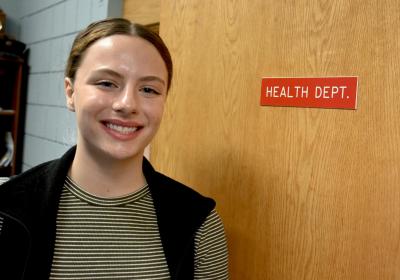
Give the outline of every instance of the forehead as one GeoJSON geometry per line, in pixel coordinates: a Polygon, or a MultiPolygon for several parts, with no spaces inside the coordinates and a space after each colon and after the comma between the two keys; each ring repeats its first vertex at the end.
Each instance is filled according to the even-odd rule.
{"type": "Polygon", "coordinates": [[[94,69],[98,67],[110,67],[116,70],[127,71],[138,70],[155,72],[162,73],[163,76],[166,75],[166,67],[164,61],[156,48],[149,42],[137,36],[129,35],[113,35],[98,40],[94,43],[86,50],[79,67],[77,71],[94,69]]]}

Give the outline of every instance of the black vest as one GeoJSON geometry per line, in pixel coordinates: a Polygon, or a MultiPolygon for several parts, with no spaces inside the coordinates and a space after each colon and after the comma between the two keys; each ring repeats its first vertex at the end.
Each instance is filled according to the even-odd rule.
{"type": "MultiPolygon", "coordinates": [[[[65,178],[73,160],[77,148],[73,147],[59,159],[42,164],[27,171],[0,186],[0,279],[48,279],[51,269],[55,237],[57,212],[59,201],[65,178]]],[[[194,237],[197,230],[215,206],[215,202],[211,199],[202,196],[190,188],[160,173],[156,172],[148,161],[143,159],[143,171],[151,192],[156,212],[162,244],[172,280],[186,280],[193,279],[194,271],[194,237]]]]}

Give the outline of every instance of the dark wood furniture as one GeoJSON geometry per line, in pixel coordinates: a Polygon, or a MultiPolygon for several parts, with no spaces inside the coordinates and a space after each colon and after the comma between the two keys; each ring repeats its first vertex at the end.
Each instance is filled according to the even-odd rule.
{"type": "Polygon", "coordinates": [[[26,50],[22,53],[12,53],[7,47],[1,48],[2,47],[17,42],[4,38],[0,38],[0,163],[7,150],[7,137],[9,140],[10,132],[12,137],[13,153],[11,162],[7,165],[0,165],[0,176],[10,176],[20,173],[22,168],[22,152],[24,129],[26,94],[26,75],[27,71],[26,54],[26,50]],[[7,40],[10,42],[3,42],[7,40]]]}

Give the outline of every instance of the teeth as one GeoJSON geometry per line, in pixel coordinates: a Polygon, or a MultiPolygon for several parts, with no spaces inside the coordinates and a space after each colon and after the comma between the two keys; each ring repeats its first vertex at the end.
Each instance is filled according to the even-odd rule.
{"type": "Polygon", "coordinates": [[[107,123],[106,126],[111,129],[123,134],[128,134],[136,131],[137,129],[137,127],[129,127],[121,126],[109,123],[107,123]]]}

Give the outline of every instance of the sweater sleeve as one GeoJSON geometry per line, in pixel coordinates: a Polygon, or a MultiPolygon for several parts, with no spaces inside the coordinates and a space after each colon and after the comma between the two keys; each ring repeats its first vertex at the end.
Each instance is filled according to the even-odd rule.
{"type": "Polygon", "coordinates": [[[228,252],[226,238],[222,222],[215,208],[210,214],[196,233],[195,240],[195,271],[194,280],[222,280],[229,279],[228,272],[228,252]]]}

